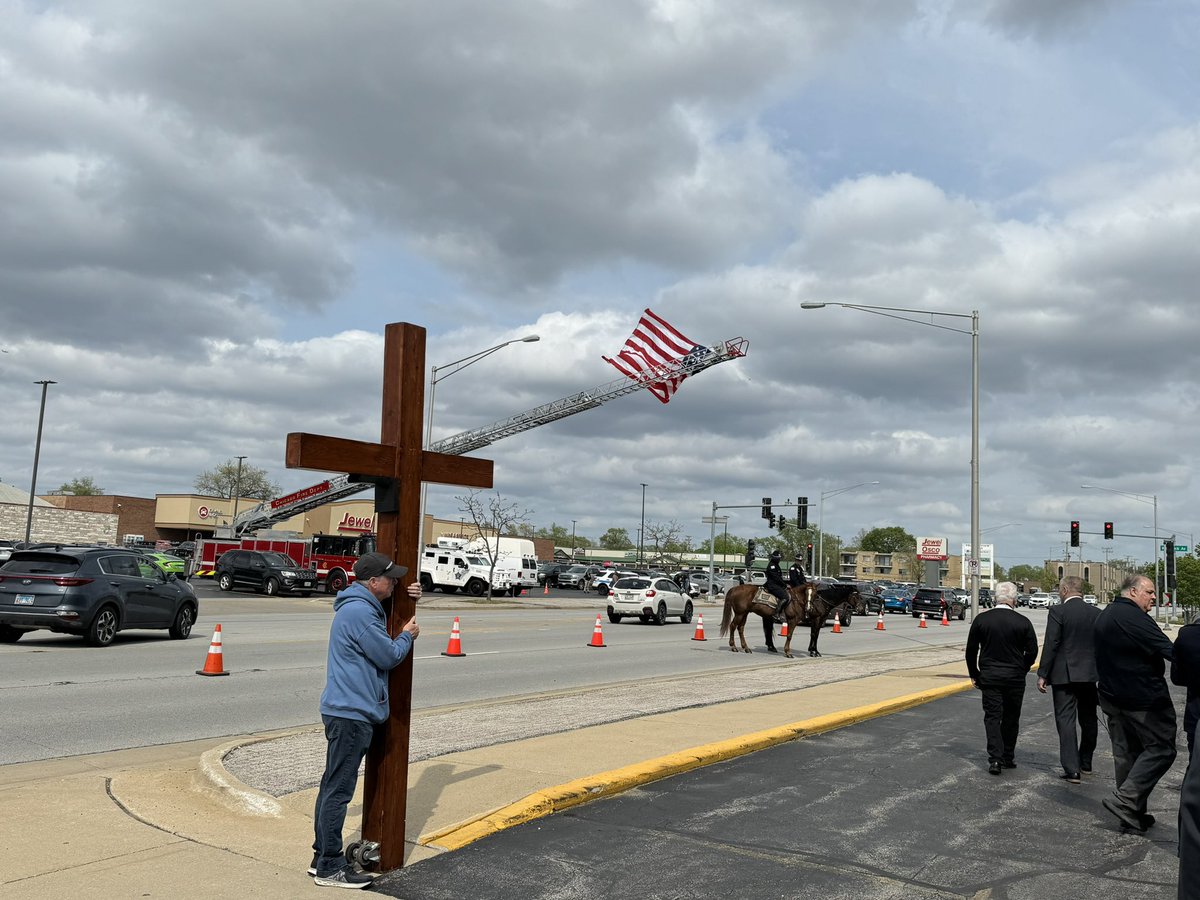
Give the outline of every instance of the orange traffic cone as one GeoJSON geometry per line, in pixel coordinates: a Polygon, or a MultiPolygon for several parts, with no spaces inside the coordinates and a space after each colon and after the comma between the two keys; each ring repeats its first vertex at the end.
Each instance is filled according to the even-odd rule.
{"type": "Polygon", "coordinates": [[[463,657],[466,655],[461,648],[461,639],[459,617],[455,616],[452,626],[452,629],[447,648],[441,655],[452,657],[463,657]]]}
{"type": "Polygon", "coordinates": [[[789,637],[789,628],[788,624],[785,620],[781,625],[780,634],[781,637],[789,637]]]}
{"type": "Polygon", "coordinates": [[[549,595],[549,586],[548,581],[544,583],[544,595],[549,595]]]}
{"type": "Polygon", "coordinates": [[[704,632],[703,618],[702,614],[699,614],[697,626],[692,640],[697,641],[705,641],[706,639],[704,632]]]}
{"type": "Polygon", "coordinates": [[[927,628],[926,615],[923,611],[920,616],[920,622],[918,628],[927,628]]]}
{"type": "Polygon", "coordinates": [[[941,624],[943,626],[949,627],[949,622],[946,609],[943,607],[943,614],[941,624]]]}
{"type": "Polygon", "coordinates": [[[885,631],[884,616],[882,608],[879,613],[877,622],[875,630],[880,631],[885,631]]]}
{"type": "Polygon", "coordinates": [[[211,641],[209,650],[202,670],[196,670],[196,674],[207,676],[223,676],[231,674],[223,670],[222,634],[221,625],[217,624],[211,641]]]}
{"type": "Polygon", "coordinates": [[[832,631],[832,633],[837,634],[842,633],[842,628],[840,622],[840,614],[835,612],[835,619],[832,631]]]}
{"type": "Polygon", "coordinates": [[[608,646],[604,643],[601,622],[601,615],[597,615],[591,642],[585,646],[592,647],[598,647],[602,648],[608,646]]]}

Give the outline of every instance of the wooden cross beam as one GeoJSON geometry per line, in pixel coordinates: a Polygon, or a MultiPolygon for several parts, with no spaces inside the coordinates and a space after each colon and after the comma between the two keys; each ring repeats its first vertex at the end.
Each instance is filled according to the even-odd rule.
{"type": "MultiPolygon", "coordinates": [[[[426,481],[489,489],[493,482],[493,463],[489,460],[428,452],[422,449],[423,398],[425,365],[425,328],[407,323],[391,323],[385,329],[381,439],[378,444],[304,433],[292,433],[287,436],[286,463],[287,467],[343,472],[377,484],[377,547],[408,570],[408,575],[397,589],[388,609],[388,631],[394,638],[415,612],[415,604],[402,589],[419,577],[420,552],[422,547],[421,482],[426,481]]],[[[368,752],[364,785],[363,839],[380,843],[380,869],[386,871],[403,866],[411,710],[413,657],[411,653],[389,676],[390,713],[368,752]]]]}

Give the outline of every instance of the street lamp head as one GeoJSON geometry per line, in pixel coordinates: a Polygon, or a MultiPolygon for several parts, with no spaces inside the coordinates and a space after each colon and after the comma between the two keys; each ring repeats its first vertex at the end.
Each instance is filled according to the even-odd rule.
{"type": "Polygon", "coordinates": [[[801,309],[819,309],[824,308],[827,304],[823,302],[806,301],[801,303],[801,309]]]}
{"type": "Polygon", "coordinates": [[[518,339],[521,342],[536,342],[540,341],[540,336],[535,334],[518,339]]]}

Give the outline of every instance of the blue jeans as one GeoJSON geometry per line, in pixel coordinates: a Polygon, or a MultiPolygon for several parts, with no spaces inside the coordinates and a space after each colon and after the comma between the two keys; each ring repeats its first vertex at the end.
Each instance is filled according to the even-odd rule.
{"type": "Polygon", "coordinates": [[[314,862],[319,876],[328,876],[342,869],[347,863],[343,850],[342,834],[348,806],[356,788],[359,768],[373,738],[375,726],[367,722],[323,715],[327,744],[326,765],[316,799],[314,815],[314,862]]]}

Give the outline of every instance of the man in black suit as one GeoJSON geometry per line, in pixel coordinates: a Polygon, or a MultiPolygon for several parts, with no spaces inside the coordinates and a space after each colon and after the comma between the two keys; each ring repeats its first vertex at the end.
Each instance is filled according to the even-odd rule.
{"type": "Polygon", "coordinates": [[[966,663],[973,684],[981,690],[990,774],[999,775],[1002,769],[1016,767],[1014,756],[1027,674],[1038,654],[1037,639],[1031,622],[1015,610],[1019,589],[1011,582],[1002,582],[995,591],[996,606],[977,615],[970,628],[966,648],[966,663]]]}
{"type": "Polygon", "coordinates": [[[1200,619],[1180,628],[1175,640],[1170,675],[1173,683],[1187,688],[1184,722],[1184,728],[1190,758],[1193,753],[1197,723],[1200,719],[1200,619]]]}
{"type": "Polygon", "coordinates": [[[1112,798],[1105,798],[1101,804],[1128,829],[1142,834],[1155,820],[1146,810],[1149,795],[1176,758],[1177,718],[1165,677],[1165,661],[1173,658],[1173,644],[1148,614],[1156,599],[1153,581],[1141,575],[1129,575],[1121,585],[1121,595],[1099,615],[1094,628],[1100,706],[1106,715],[1113,753],[1116,787],[1112,798]]]}
{"type": "Polygon", "coordinates": [[[1045,694],[1047,684],[1051,684],[1056,725],[1060,746],[1060,759],[1064,772],[1061,777],[1073,784],[1081,783],[1081,772],[1090,773],[1098,735],[1096,682],[1097,678],[1094,643],[1094,623],[1101,613],[1082,600],[1082,578],[1067,575],[1060,583],[1059,592],[1064,601],[1049,610],[1037,682],[1038,690],[1045,694]]]}

